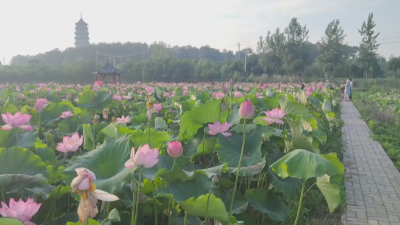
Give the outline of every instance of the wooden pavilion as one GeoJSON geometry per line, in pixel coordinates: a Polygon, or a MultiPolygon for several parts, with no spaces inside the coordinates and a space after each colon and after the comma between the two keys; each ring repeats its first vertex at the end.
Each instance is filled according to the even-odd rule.
{"type": "Polygon", "coordinates": [[[108,57],[106,60],[106,64],[99,70],[100,71],[94,72],[95,76],[95,81],[97,81],[99,80],[103,82],[105,77],[110,76],[112,76],[113,82],[114,84],[116,81],[116,77],[118,77],[118,81],[121,85],[121,74],[125,73],[124,72],[124,71],[116,69],[115,67],[108,62],[108,57]]]}

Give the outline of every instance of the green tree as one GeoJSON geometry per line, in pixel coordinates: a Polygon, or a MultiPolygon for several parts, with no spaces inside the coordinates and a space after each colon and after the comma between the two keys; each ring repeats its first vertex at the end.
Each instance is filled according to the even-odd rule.
{"type": "Polygon", "coordinates": [[[154,59],[161,58],[166,58],[173,57],[174,55],[174,53],[170,46],[163,42],[154,42],[154,43],[150,45],[148,51],[149,57],[154,59]]]}
{"type": "Polygon", "coordinates": [[[258,44],[257,51],[259,55],[259,64],[260,66],[266,74],[283,74],[283,66],[282,53],[284,49],[285,42],[285,38],[284,33],[281,33],[279,27],[278,27],[273,35],[269,30],[264,40],[261,36],[258,44]]]}
{"type": "Polygon", "coordinates": [[[325,35],[321,41],[321,52],[322,54],[318,57],[318,61],[326,65],[324,70],[329,77],[333,78],[335,69],[338,65],[342,64],[347,56],[345,54],[345,50],[344,48],[345,44],[343,43],[346,36],[343,29],[340,25],[340,20],[334,20],[330,22],[325,30],[325,35]]]}
{"type": "Polygon", "coordinates": [[[285,29],[284,33],[286,36],[286,41],[283,53],[282,52],[282,57],[284,64],[284,68],[292,75],[298,75],[303,73],[306,66],[312,63],[310,58],[311,52],[311,47],[308,43],[308,35],[309,31],[306,26],[307,25],[302,26],[297,20],[297,18],[292,18],[289,24],[285,29]]]}
{"type": "Polygon", "coordinates": [[[393,78],[394,80],[396,72],[400,69],[400,57],[395,57],[391,56],[389,59],[389,61],[387,63],[387,67],[388,71],[392,72],[393,78]]]}
{"type": "Polygon", "coordinates": [[[379,46],[377,39],[380,33],[375,33],[374,29],[376,25],[373,21],[373,13],[369,13],[367,22],[363,22],[362,27],[358,31],[362,37],[362,40],[360,44],[359,60],[365,73],[366,79],[370,74],[370,78],[372,78],[374,73],[376,75],[380,72],[380,67],[378,63],[377,54],[376,52],[379,46]]]}

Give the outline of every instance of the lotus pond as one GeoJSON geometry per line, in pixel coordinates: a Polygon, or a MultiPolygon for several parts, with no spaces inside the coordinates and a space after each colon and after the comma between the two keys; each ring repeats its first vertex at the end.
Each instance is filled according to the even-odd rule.
{"type": "Polygon", "coordinates": [[[325,208],[332,212],[340,206],[344,198],[341,182],[344,169],[335,152],[321,154],[320,150],[329,140],[328,133],[340,125],[341,119],[335,113],[339,106],[339,96],[321,84],[309,84],[302,90],[300,86],[292,84],[211,83],[163,83],[108,85],[97,82],[93,85],[31,84],[0,84],[0,195],[1,199],[0,224],[41,224],[45,225],[102,224],[115,225],[122,224],[161,225],[240,224],[253,225],[276,224],[301,224],[307,214],[302,207],[310,192],[317,190],[324,199],[319,208],[325,208]]]}

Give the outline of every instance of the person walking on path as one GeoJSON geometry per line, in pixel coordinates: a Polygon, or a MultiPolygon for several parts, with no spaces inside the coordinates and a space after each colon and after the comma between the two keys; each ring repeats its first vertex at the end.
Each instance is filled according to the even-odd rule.
{"type": "Polygon", "coordinates": [[[341,96],[341,100],[344,100],[345,98],[345,81],[342,81],[340,86],[341,96]]]}
{"type": "Polygon", "coordinates": [[[349,79],[350,83],[350,92],[349,99],[352,100],[352,90],[353,84],[352,79],[349,79]]]}
{"type": "Polygon", "coordinates": [[[350,98],[351,90],[350,80],[346,80],[345,89],[345,100],[347,101],[351,100],[348,98],[350,98]]]}

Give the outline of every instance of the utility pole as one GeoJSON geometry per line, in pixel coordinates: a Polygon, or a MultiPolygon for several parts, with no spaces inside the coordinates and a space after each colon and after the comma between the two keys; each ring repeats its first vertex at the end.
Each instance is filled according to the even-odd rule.
{"type": "Polygon", "coordinates": [[[115,66],[115,59],[116,57],[114,55],[114,68],[115,66]]]}
{"type": "Polygon", "coordinates": [[[247,62],[247,51],[246,50],[244,51],[245,55],[245,61],[244,68],[245,74],[247,77],[247,70],[246,72],[247,64],[246,66],[247,62]]]}
{"type": "Polygon", "coordinates": [[[238,58],[240,61],[240,45],[239,41],[237,45],[238,47],[238,58]]]}

